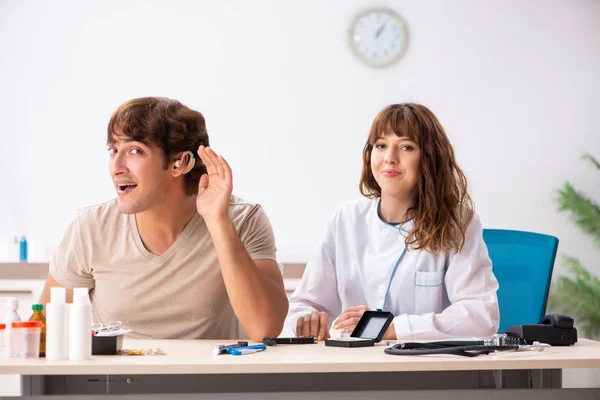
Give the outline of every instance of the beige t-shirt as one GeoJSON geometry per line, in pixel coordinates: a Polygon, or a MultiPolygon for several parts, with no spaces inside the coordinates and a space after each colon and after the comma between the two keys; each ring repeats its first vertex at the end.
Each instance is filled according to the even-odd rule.
{"type": "MultiPolygon", "coordinates": [[[[174,243],[161,256],[152,254],[144,247],[138,231],[135,216],[119,213],[116,199],[106,203],[82,209],[67,230],[50,263],[50,272],[57,282],[67,288],[86,287],[90,289],[94,321],[106,325],[113,321],[122,321],[125,327],[132,329],[130,336],[136,338],[184,339],[232,339],[238,337],[238,323],[227,294],[212,239],[201,216],[197,212],[174,243]]],[[[253,260],[265,259],[276,260],[275,240],[270,222],[260,205],[248,203],[232,195],[229,212],[242,242],[253,260]]]]}

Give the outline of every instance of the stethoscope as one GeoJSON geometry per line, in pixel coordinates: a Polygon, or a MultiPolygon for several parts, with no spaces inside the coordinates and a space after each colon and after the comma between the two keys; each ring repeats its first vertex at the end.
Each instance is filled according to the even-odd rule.
{"type": "MultiPolygon", "coordinates": [[[[385,307],[392,281],[399,265],[401,262],[406,252],[406,245],[402,250],[393,267],[390,276],[385,294],[383,299],[383,303],[380,310],[385,310],[385,307]]],[[[398,232],[402,232],[409,233],[409,231],[401,228],[403,225],[408,223],[412,221],[414,217],[406,221],[396,224],[387,222],[382,220],[379,216],[379,209],[381,200],[379,200],[377,206],[377,210],[379,219],[385,224],[398,230],[398,232]]]]}

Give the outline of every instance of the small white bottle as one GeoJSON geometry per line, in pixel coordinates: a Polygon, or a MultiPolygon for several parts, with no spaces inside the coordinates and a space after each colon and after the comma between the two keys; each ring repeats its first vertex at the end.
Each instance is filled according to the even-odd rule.
{"type": "Polygon", "coordinates": [[[13,243],[11,247],[11,255],[10,259],[16,262],[18,262],[20,257],[20,253],[19,236],[14,236],[13,239],[13,243]]]}
{"type": "Polygon", "coordinates": [[[4,357],[17,357],[14,351],[13,335],[12,328],[12,322],[16,322],[21,321],[21,319],[17,311],[18,311],[19,303],[17,298],[8,298],[6,304],[7,310],[7,314],[5,318],[6,329],[5,336],[3,353],[4,357]]]}
{"type": "Polygon", "coordinates": [[[73,291],[73,304],[70,305],[69,316],[69,360],[78,361],[86,360],[91,358],[92,338],[91,330],[92,320],[92,310],[87,288],[75,288],[73,291]]]}
{"type": "Polygon", "coordinates": [[[46,359],[51,361],[64,360],[68,359],[68,325],[69,321],[68,314],[69,311],[66,302],[66,292],[65,288],[57,287],[52,287],[50,302],[46,304],[46,359]]]}

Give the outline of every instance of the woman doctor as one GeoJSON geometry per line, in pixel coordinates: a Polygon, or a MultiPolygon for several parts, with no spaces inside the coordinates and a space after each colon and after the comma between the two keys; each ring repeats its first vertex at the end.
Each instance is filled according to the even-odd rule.
{"type": "Polygon", "coordinates": [[[484,337],[496,333],[500,320],[496,293],[498,286],[482,235],[482,226],[467,192],[467,180],[455,160],[454,151],[439,121],[431,111],[421,104],[393,104],[383,109],[375,119],[363,151],[363,167],[359,190],[367,199],[342,203],[337,209],[330,222],[324,238],[309,261],[300,284],[291,297],[284,332],[294,331],[297,336],[315,336],[322,340],[328,337],[330,324],[338,332],[351,333],[365,310],[382,309],[393,313],[395,317],[383,339],[440,339],[456,337],[484,337]]]}

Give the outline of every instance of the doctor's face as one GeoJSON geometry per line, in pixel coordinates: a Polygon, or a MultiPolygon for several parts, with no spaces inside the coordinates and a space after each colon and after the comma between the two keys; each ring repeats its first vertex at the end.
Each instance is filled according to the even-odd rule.
{"type": "Polygon", "coordinates": [[[381,190],[381,196],[389,196],[402,198],[411,197],[415,195],[420,173],[420,150],[415,143],[406,137],[399,137],[392,133],[383,136],[378,139],[373,146],[371,153],[371,170],[374,177],[381,190]]]}
{"type": "Polygon", "coordinates": [[[117,136],[115,142],[107,144],[110,157],[109,164],[109,171],[115,187],[119,211],[126,214],[136,214],[167,201],[170,185],[170,177],[168,169],[164,165],[164,157],[161,149],[156,146],[149,146],[142,143],[117,136]]]}

